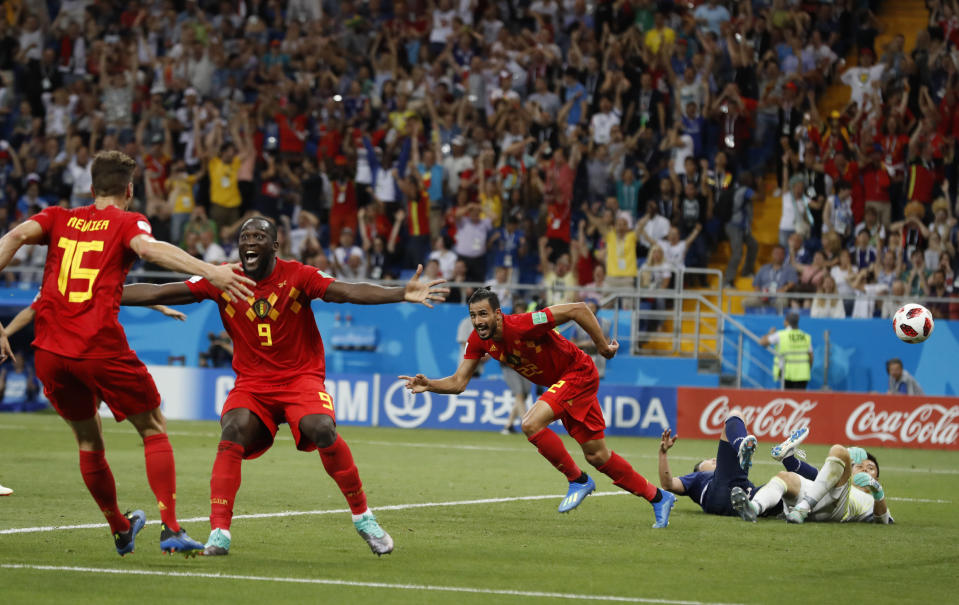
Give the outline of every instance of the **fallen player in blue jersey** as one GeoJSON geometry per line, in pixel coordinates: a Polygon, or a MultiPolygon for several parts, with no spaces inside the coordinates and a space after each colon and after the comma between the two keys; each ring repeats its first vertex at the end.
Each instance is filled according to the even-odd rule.
{"type": "MultiPolygon", "coordinates": [[[[730,412],[725,421],[715,458],[702,460],[695,465],[692,473],[674,478],[669,466],[668,451],[675,443],[678,437],[668,429],[663,432],[659,449],[659,474],[661,487],[677,495],[687,495],[708,514],[731,516],[738,514],[732,505],[730,495],[735,488],[748,496],[756,492],[756,487],[749,479],[748,474],[757,444],[756,437],[747,433],[743,417],[737,412],[730,412]]],[[[814,480],[818,470],[793,456],[797,447],[808,434],[808,428],[803,427],[793,432],[788,439],[773,448],[773,457],[783,463],[786,469],[814,480]]],[[[780,510],[769,509],[763,514],[772,514],[780,510]]]]}

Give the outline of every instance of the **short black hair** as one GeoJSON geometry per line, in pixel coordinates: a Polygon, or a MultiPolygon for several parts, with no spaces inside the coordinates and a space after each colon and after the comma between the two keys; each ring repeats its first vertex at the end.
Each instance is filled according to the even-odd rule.
{"type": "Polygon", "coordinates": [[[880,474],[880,470],[878,462],[874,455],[868,452],[866,454],[868,460],[872,461],[875,464],[876,468],[876,479],[878,479],[880,474]]]}
{"type": "Polygon", "coordinates": [[[893,357],[895,358],[890,358],[886,363],[886,369],[887,373],[889,372],[891,364],[897,364],[901,367],[903,367],[903,363],[902,363],[901,359],[897,358],[893,357]]]}
{"type": "Polygon", "coordinates": [[[251,222],[260,222],[264,224],[263,229],[265,231],[269,234],[273,241],[276,242],[278,238],[277,232],[277,228],[274,222],[268,218],[261,216],[255,216],[244,221],[239,230],[238,235],[244,231],[251,222]]]}
{"type": "Polygon", "coordinates": [[[694,473],[699,472],[700,472],[700,468],[703,461],[700,461],[694,465],[693,470],[694,473]]]}
{"type": "Polygon", "coordinates": [[[470,297],[468,301],[469,307],[473,304],[481,302],[485,300],[488,301],[491,307],[494,311],[500,309],[500,302],[496,293],[494,293],[489,287],[481,287],[475,291],[470,297]]]}
{"type": "Polygon", "coordinates": [[[791,312],[786,315],[785,320],[787,324],[793,328],[798,328],[799,322],[799,314],[795,312],[791,312]]]}

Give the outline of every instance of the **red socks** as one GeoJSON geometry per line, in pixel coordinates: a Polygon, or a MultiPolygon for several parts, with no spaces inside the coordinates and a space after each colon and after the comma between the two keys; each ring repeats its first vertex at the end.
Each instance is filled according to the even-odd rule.
{"type": "Polygon", "coordinates": [[[180,530],[175,511],[176,489],[175,464],[172,448],[166,434],[162,433],[143,438],[147,478],[150,486],[156,498],[162,522],[171,530],[175,532],[180,530]]]}
{"type": "Polygon", "coordinates": [[[650,501],[657,495],[657,487],[645,479],[642,475],[635,471],[629,463],[615,452],[611,452],[611,456],[605,464],[597,469],[613,479],[614,484],[627,491],[650,501]]]}
{"type": "Polygon", "coordinates": [[[367,499],[362,488],[362,484],[349,447],[338,434],[336,440],[330,447],[319,449],[319,453],[326,472],[332,477],[345,497],[352,513],[356,515],[364,513],[367,509],[367,499]]]}
{"type": "Polygon", "coordinates": [[[211,494],[211,512],[210,519],[211,529],[229,529],[233,512],[233,505],[241,480],[241,466],[244,450],[242,445],[230,441],[220,441],[217,454],[214,462],[210,484],[211,494]]]}
{"type": "Polygon", "coordinates": [[[583,473],[573,460],[557,434],[547,427],[527,439],[536,446],[540,454],[545,458],[571,482],[579,478],[583,473]]]}
{"type": "Polygon", "coordinates": [[[79,450],[79,457],[80,468],[85,484],[108,522],[112,533],[127,532],[130,527],[129,521],[123,516],[118,507],[115,482],[110,468],[105,458],[104,451],[89,451],[79,450]]]}

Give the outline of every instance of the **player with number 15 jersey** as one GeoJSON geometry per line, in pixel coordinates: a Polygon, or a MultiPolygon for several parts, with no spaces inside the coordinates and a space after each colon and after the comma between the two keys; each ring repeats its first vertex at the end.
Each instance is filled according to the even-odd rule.
{"type": "Polygon", "coordinates": [[[30,219],[38,223],[43,231],[43,242],[48,248],[40,296],[36,304],[36,336],[33,347],[71,358],[121,358],[131,352],[118,319],[119,302],[126,276],[137,257],[130,246],[130,241],[139,234],[152,238],[150,224],[142,214],[125,211],[112,204],[101,210],[92,205],[70,210],[55,206],[47,208],[30,219]]]}
{"type": "MultiPolygon", "coordinates": [[[[86,486],[109,523],[119,555],[134,551],[134,538],[146,523],[143,511],[121,514],[118,507],[115,482],[105,456],[98,407],[102,399],[118,421],[128,418],[143,438],[147,476],[162,518],[160,545],[164,552],[200,550],[203,545],[189,538],[179,525],[175,513],[175,466],[156,387],[144,364],[131,351],[117,317],[125,277],[138,256],[173,270],[201,274],[239,297],[250,293],[244,284],[254,282],[233,272],[229,267],[217,267],[198,260],[173,245],[153,240],[149,223],[143,215],[126,211],[133,199],[133,175],[138,164],[120,151],[98,153],[91,166],[93,205],[74,209],[51,207],[25,221],[0,238],[0,269],[4,268],[23,244],[47,245],[48,250],[41,292],[36,307],[35,367],[49,400],[74,431],[79,449],[81,471],[86,486]]],[[[0,361],[12,354],[6,341],[0,345],[0,361]]]]}

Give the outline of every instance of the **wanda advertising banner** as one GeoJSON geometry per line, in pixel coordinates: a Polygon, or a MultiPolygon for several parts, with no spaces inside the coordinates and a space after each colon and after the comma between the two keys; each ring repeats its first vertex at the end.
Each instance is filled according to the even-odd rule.
{"type": "Polygon", "coordinates": [[[743,390],[681,387],[677,389],[677,422],[678,434],[688,438],[719,438],[728,411],[739,411],[745,419],[748,432],[757,436],[761,441],[776,442],[783,440],[793,431],[806,425],[811,428],[808,443],[833,444],[959,450],[959,398],[924,396],[897,396],[860,393],[840,393],[805,391],[743,390]]]}

